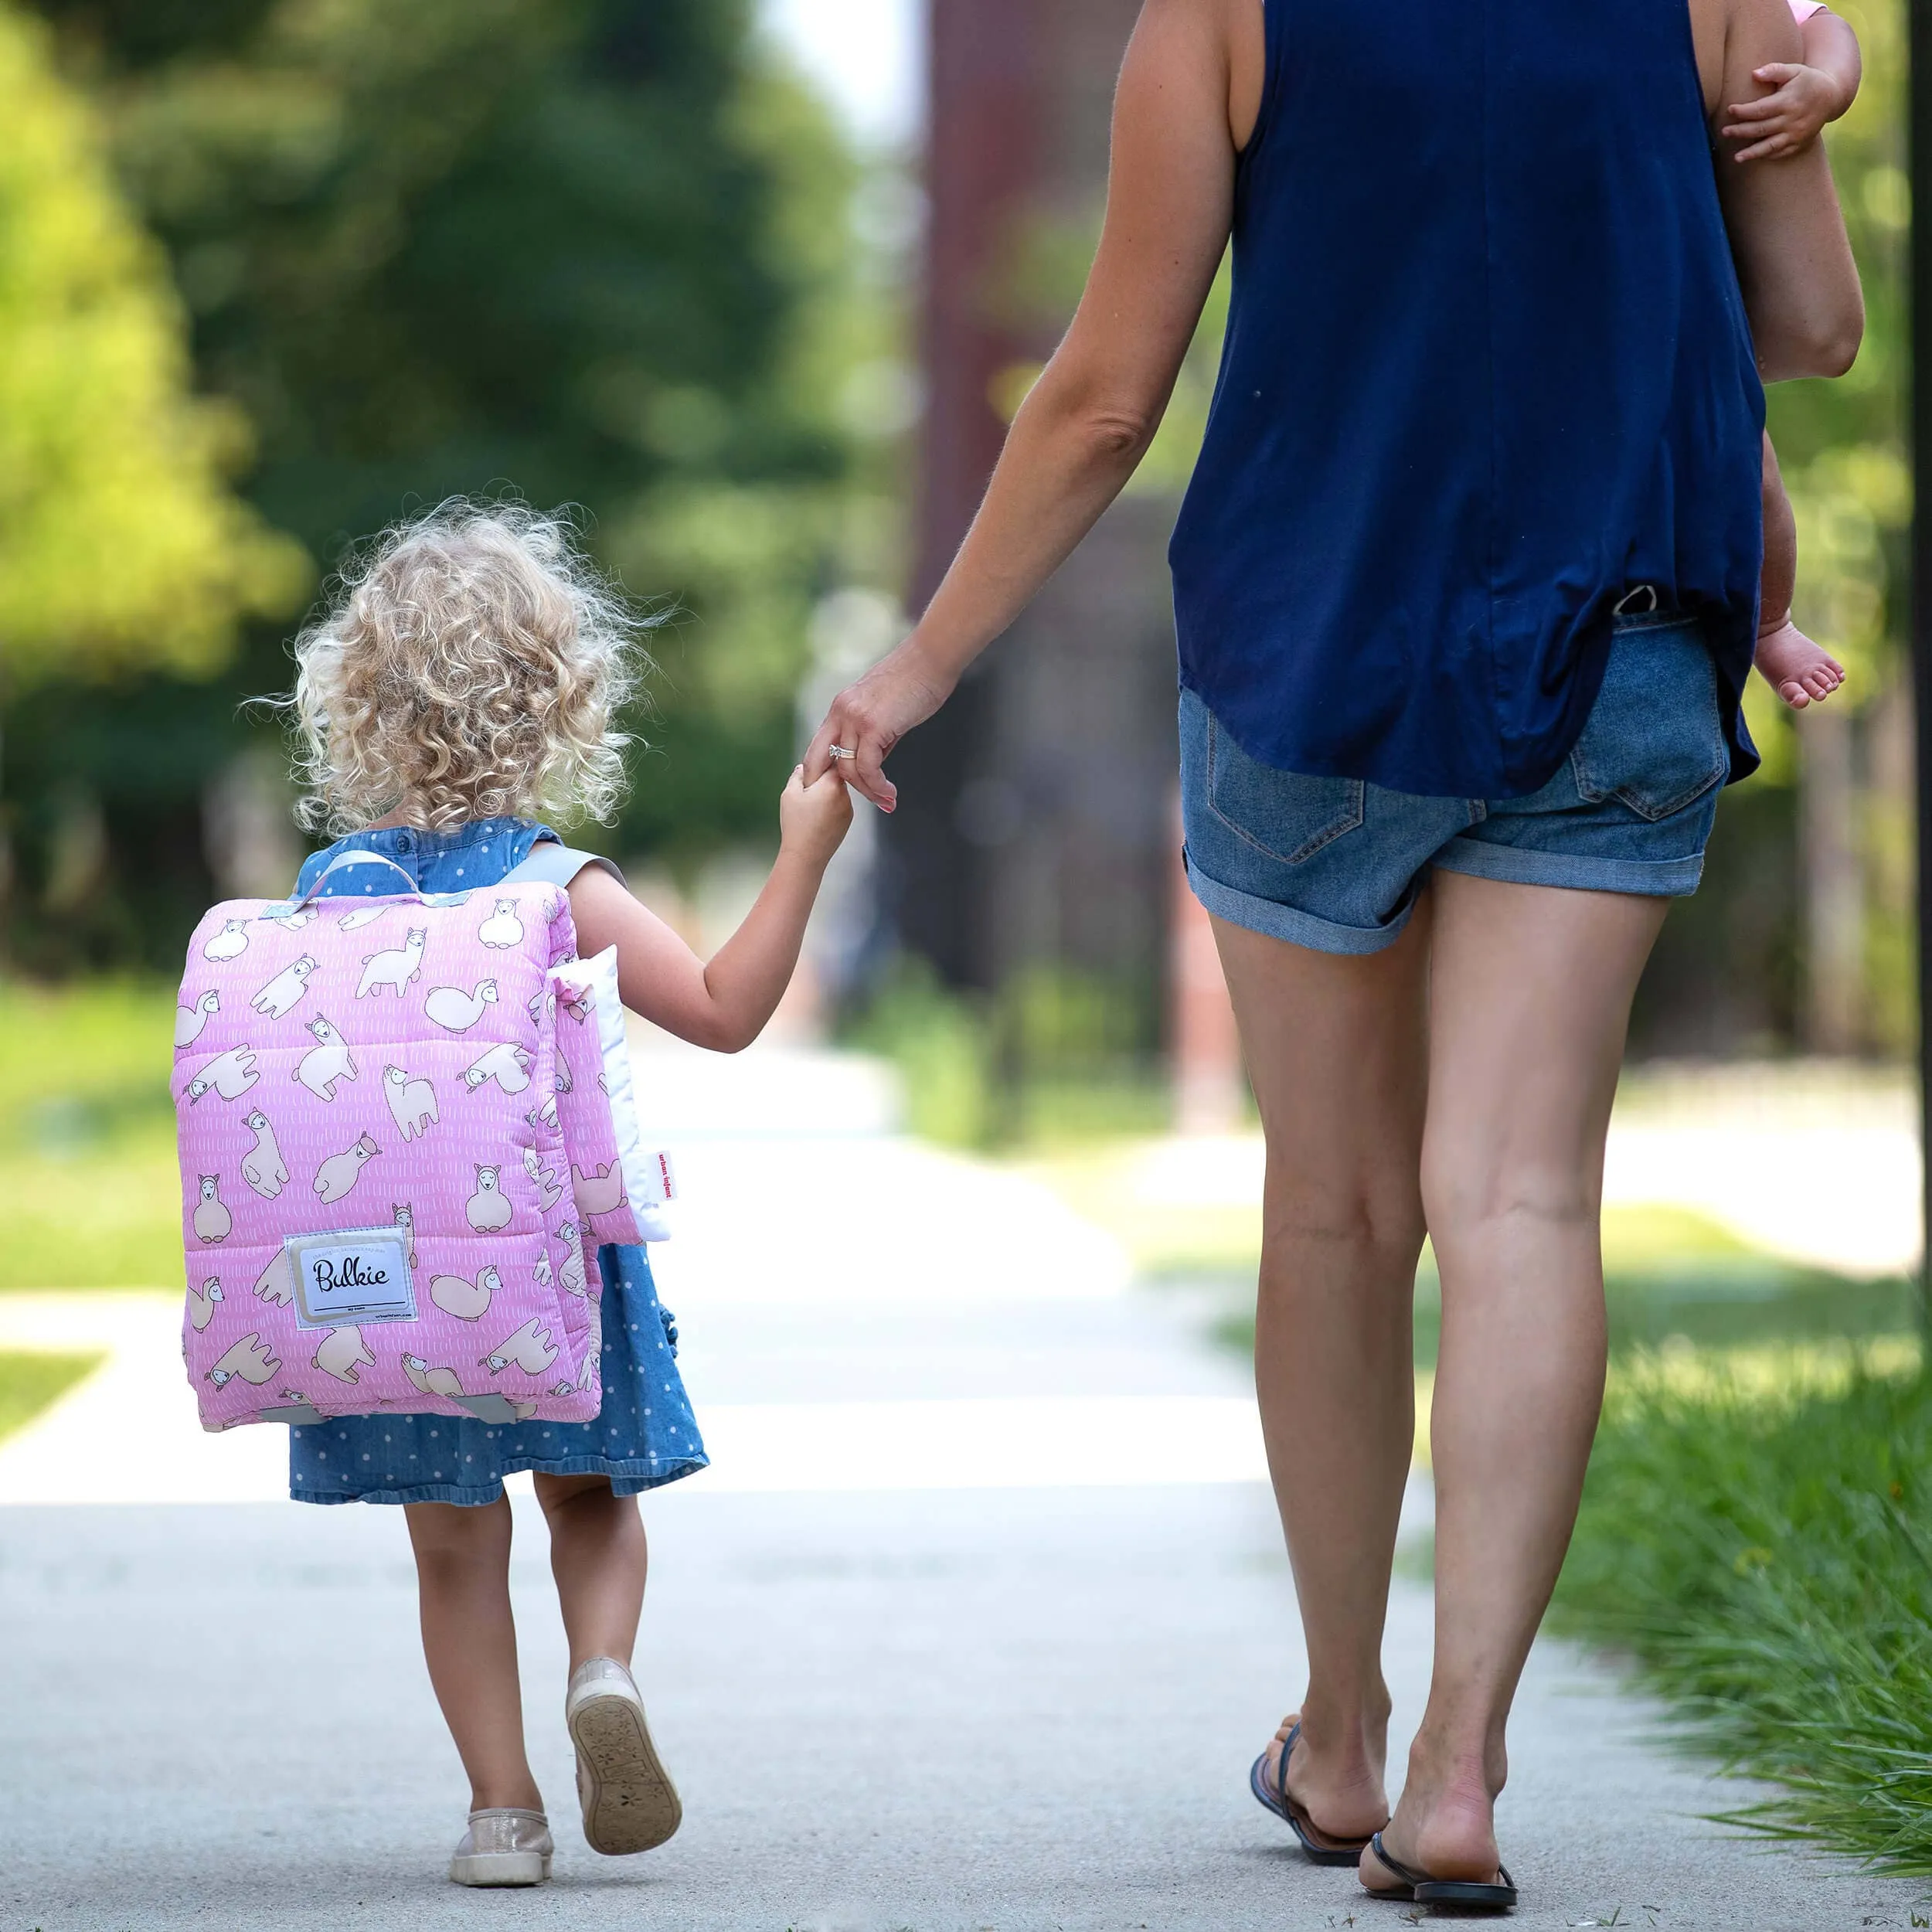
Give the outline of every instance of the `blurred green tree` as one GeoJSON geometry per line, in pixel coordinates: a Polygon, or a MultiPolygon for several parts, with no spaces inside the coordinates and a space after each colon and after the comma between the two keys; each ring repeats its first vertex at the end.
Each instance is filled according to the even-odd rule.
{"type": "MultiPolygon", "coordinates": [[[[659,637],[636,800],[613,842],[689,859],[731,839],[766,835],[793,743],[792,706],[812,601],[851,573],[873,526],[853,505],[853,442],[841,422],[838,372],[852,335],[845,213],[855,171],[829,117],[759,53],[745,0],[42,0],[73,72],[105,106],[126,190],[168,255],[189,314],[200,388],[244,413],[257,441],[247,494],[326,570],[353,539],[444,495],[512,490],[540,505],[578,504],[594,542],[642,599],[679,614],[659,637]]],[[[174,848],[192,842],[202,784],[247,743],[235,700],[287,685],[283,628],[261,626],[225,678],[196,692],[150,680],[107,701],[48,693],[40,741],[107,761],[90,774],[123,872],[179,866],[179,852],[141,853],[145,828],[167,821],[174,848]],[[136,792],[118,779],[128,725],[165,704],[180,726],[136,792]]],[[[169,955],[181,917],[154,907],[80,949],[104,957],[143,927],[153,957],[169,955]]],[[[51,766],[19,777],[43,801],[63,783],[51,766]]],[[[169,889],[183,908],[196,896],[182,876],[169,889]]]]}
{"type": "Polygon", "coordinates": [[[11,9],[0,9],[0,111],[9,132],[0,150],[0,692],[140,665],[206,672],[221,662],[244,614],[284,613],[302,593],[308,566],[298,546],[271,532],[230,492],[225,476],[247,451],[247,425],[234,407],[190,396],[185,322],[162,255],[129,213],[114,182],[97,116],[54,70],[46,29],[11,9]]]}

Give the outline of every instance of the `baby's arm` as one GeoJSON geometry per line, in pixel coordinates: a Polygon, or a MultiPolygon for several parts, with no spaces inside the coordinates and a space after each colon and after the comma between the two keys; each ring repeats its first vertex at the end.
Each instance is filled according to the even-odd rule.
{"type": "Polygon", "coordinates": [[[1862,80],[1862,53],[1855,33],[1846,21],[1825,8],[1803,19],[1800,28],[1804,57],[1801,63],[1774,63],[1754,70],[1753,78],[1775,91],[1755,101],[1732,105],[1722,131],[1726,138],[1745,144],[1734,158],[1742,162],[1794,153],[1815,138],[1825,124],[1844,115],[1856,97],[1862,80]]]}
{"type": "Polygon", "coordinates": [[[796,968],[805,927],[826,868],[851,822],[852,805],[845,786],[835,769],[808,788],[796,770],[781,801],[781,847],[770,877],[742,925],[708,964],[600,867],[587,866],[572,883],[569,893],[580,951],[586,957],[616,946],[620,989],[627,1007],[686,1040],[715,1050],[737,1053],[756,1039],[774,1012],[796,968]]]}

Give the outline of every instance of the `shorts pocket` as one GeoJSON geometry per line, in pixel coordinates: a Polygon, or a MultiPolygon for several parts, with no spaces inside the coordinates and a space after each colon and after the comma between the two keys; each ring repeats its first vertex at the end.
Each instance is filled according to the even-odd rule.
{"type": "Polygon", "coordinates": [[[1306,775],[1277,770],[1247,757],[1209,713],[1207,720],[1208,804],[1215,818],[1246,843],[1277,862],[1294,865],[1303,862],[1364,821],[1365,787],[1362,781],[1306,775]]]}
{"type": "Polygon", "coordinates": [[[1649,821],[1662,821],[1685,808],[1728,776],[1730,759],[1722,727],[1714,664],[1699,624],[1693,621],[1662,626],[1651,623],[1617,630],[1613,637],[1603,682],[1570,763],[1581,797],[1594,803],[1614,798],[1649,821]]]}

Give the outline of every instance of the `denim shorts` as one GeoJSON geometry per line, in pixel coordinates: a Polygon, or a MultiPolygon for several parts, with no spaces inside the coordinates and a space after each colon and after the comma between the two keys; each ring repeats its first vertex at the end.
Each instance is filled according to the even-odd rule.
{"type": "Polygon", "coordinates": [[[1281,772],[1247,757],[1197,696],[1183,691],[1180,709],[1182,800],[1188,871],[1195,894],[1211,913],[1248,929],[1330,954],[1371,954],[1391,944],[1405,926],[1430,867],[1524,884],[1665,896],[1688,896],[1696,889],[1730,757],[1721,723],[1715,668],[1697,619],[1665,611],[1617,619],[1601,688],[1577,745],[1553,777],[1532,796],[1501,801],[1414,795],[1359,780],[1281,772]]]}

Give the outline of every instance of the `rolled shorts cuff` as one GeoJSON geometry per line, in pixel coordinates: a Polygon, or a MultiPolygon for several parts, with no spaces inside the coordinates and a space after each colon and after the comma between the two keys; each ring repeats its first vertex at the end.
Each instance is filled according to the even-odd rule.
{"type": "Polygon", "coordinates": [[[1648,861],[1556,852],[1458,836],[1434,855],[1430,862],[1435,868],[1505,883],[1641,896],[1689,896],[1697,891],[1703,866],[1702,853],[1666,860],[1648,861]]]}
{"type": "Polygon", "coordinates": [[[1313,950],[1334,954],[1365,956],[1385,950],[1400,936],[1414,910],[1413,891],[1386,924],[1362,928],[1331,921],[1262,896],[1243,892],[1203,872],[1189,852],[1184,854],[1189,885],[1197,899],[1209,912],[1245,929],[1313,950]]]}

